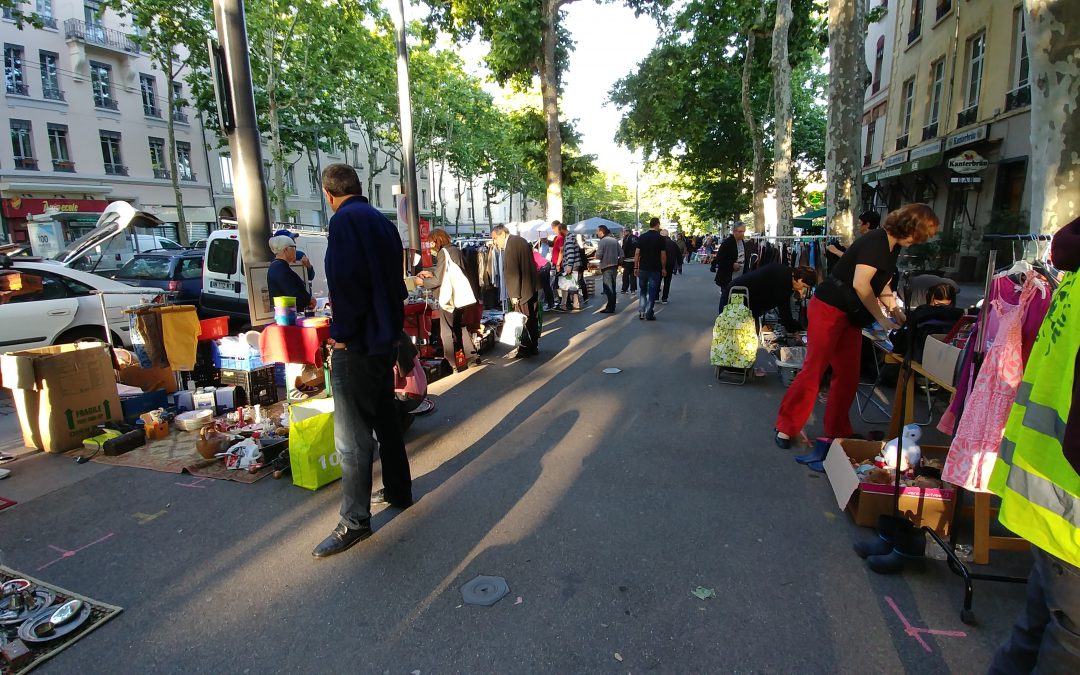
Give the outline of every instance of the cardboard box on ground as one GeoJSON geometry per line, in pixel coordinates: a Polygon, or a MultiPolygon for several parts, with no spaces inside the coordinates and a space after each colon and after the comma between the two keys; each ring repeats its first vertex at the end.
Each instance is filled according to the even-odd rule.
{"type": "Polygon", "coordinates": [[[47,452],[61,453],[81,446],[83,439],[96,434],[98,425],[121,418],[122,414],[111,357],[106,345],[82,343],[52,346],[0,355],[0,373],[4,387],[11,389],[19,418],[24,444],[47,452]]]}
{"type": "MultiPolygon", "coordinates": [[[[892,514],[894,509],[895,489],[894,485],[880,485],[860,482],[850,460],[858,462],[872,458],[881,453],[885,443],[851,439],[835,439],[832,444],[824,465],[840,509],[848,511],[857,525],[868,527],[877,527],[879,515],[892,514]]],[[[943,536],[947,536],[953,517],[956,489],[930,489],[914,487],[902,487],[899,502],[900,513],[918,526],[928,526],[943,536]]],[[[945,459],[948,451],[946,447],[921,445],[922,457],[945,459]]],[[[952,487],[946,483],[946,488],[952,487]]]]}

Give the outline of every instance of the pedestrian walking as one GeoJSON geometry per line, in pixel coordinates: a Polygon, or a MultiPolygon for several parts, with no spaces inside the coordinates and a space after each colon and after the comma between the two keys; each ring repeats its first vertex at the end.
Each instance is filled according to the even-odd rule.
{"type": "Polygon", "coordinates": [[[528,241],[517,235],[511,235],[505,225],[498,225],[491,229],[494,246],[503,252],[503,281],[507,295],[516,311],[526,316],[525,324],[516,353],[514,358],[525,358],[538,355],[539,324],[538,317],[538,294],[540,283],[539,274],[528,241]]]}
{"type": "Polygon", "coordinates": [[[331,164],[322,173],[322,190],[334,214],[330,219],[325,270],[335,320],[331,323],[331,384],[334,394],[334,441],[341,458],[342,496],[339,525],[311,553],[320,559],[342,552],[371,535],[371,503],[385,503],[398,508],[407,508],[413,504],[410,468],[395,406],[393,369],[399,339],[404,327],[404,303],[407,293],[403,277],[403,246],[396,227],[363,197],[360,180],[351,165],[331,164]],[[377,434],[384,489],[372,496],[372,468],[376,442],[373,434],[377,434]]]}
{"type": "Polygon", "coordinates": [[[901,248],[926,241],[938,231],[939,221],[932,209],[924,204],[910,204],[890,213],[881,229],[874,230],[854,241],[823,283],[818,284],[808,307],[808,349],[802,369],[788,389],[780,405],[775,426],[775,441],[780,448],[790,448],[790,440],[801,432],[814,407],[823,374],[831,366],[832,374],[824,421],[824,435],[833,438],[851,437],[852,431],[849,413],[858,383],[862,338],[861,329],[875,321],[887,330],[895,329],[906,321],[889,283],[896,271],[896,262],[901,248]]]}
{"type": "Polygon", "coordinates": [[[639,320],[655,321],[654,306],[659,296],[661,282],[666,273],[667,255],[664,239],[661,235],[659,219],[654,217],[650,220],[649,230],[640,236],[635,257],[635,272],[640,282],[639,309],[639,320]]]}
{"type": "Polygon", "coordinates": [[[555,236],[551,250],[551,287],[555,296],[560,299],[551,308],[558,311],[564,309],[561,302],[562,294],[557,285],[562,268],[564,247],[568,230],[559,220],[553,220],[551,224],[552,229],[555,236]]]}
{"type": "Polygon", "coordinates": [[[611,236],[609,228],[605,225],[599,225],[598,230],[599,240],[597,250],[597,257],[602,277],[603,291],[607,301],[602,313],[614,313],[616,308],[616,276],[621,257],[621,248],[618,242],[611,236]]]}
{"type": "Polygon", "coordinates": [[[434,292],[440,307],[440,336],[443,357],[454,372],[463,372],[470,363],[479,362],[474,342],[464,321],[465,308],[477,302],[469,281],[462,271],[464,260],[460,250],[452,244],[448,234],[443,228],[436,228],[431,231],[429,239],[437,261],[435,272],[421,271],[417,276],[424,287],[434,292]]]}
{"type": "Polygon", "coordinates": [[[710,269],[715,273],[714,280],[717,286],[721,288],[721,296],[720,305],[721,309],[727,303],[723,291],[733,279],[742,273],[748,260],[747,249],[745,240],[746,225],[740,222],[736,222],[733,227],[731,235],[722,241],[710,269]]]}
{"type": "Polygon", "coordinates": [[[661,304],[668,304],[668,300],[673,276],[674,276],[681,265],[681,255],[677,243],[671,238],[666,230],[662,230],[661,234],[664,240],[667,265],[666,263],[665,274],[663,278],[662,287],[661,304]]]}
{"type": "Polygon", "coordinates": [[[683,263],[684,259],[687,255],[688,249],[687,241],[683,233],[679,232],[675,240],[678,249],[677,266],[677,274],[683,274],[683,263]]]}
{"type": "Polygon", "coordinates": [[[580,291],[583,303],[587,306],[589,299],[588,287],[585,283],[584,276],[588,266],[588,256],[585,251],[585,240],[583,235],[579,233],[573,236],[579,251],[577,264],[575,266],[577,283],[580,291]]]}
{"type": "Polygon", "coordinates": [[[541,237],[533,246],[534,258],[536,261],[539,273],[545,302],[544,307],[545,311],[553,311],[555,303],[554,299],[555,295],[553,288],[551,254],[551,246],[546,238],[541,237]]]}
{"type": "Polygon", "coordinates": [[[577,304],[579,310],[584,307],[585,296],[582,282],[578,280],[579,266],[584,255],[582,250],[574,236],[566,236],[562,257],[562,264],[560,268],[560,274],[574,279],[578,286],[578,291],[561,291],[564,295],[564,308],[569,312],[574,306],[573,298],[576,294],[579,299],[577,304]]]}
{"type": "Polygon", "coordinates": [[[622,294],[637,293],[638,284],[638,280],[635,274],[635,255],[637,248],[638,237],[629,228],[624,231],[622,242],[622,294]]]}

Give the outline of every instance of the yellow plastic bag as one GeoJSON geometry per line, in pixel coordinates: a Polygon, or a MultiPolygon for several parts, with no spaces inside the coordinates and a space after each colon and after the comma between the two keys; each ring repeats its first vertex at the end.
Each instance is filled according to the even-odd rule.
{"type": "Polygon", "coordinates": [[[341,478],[340,456],[336,449],[334,440],[333,399],[318,399],[295,404],[290,407],[289,456],[294,485],[314,491],[341,478]]]}

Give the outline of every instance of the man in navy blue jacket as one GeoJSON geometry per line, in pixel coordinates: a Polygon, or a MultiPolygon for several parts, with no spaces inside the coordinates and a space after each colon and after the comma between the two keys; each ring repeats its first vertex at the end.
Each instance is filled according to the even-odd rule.
{"type": "Polygon", "coordinates": [[[361,184],[352,166],[334,163],[323,171],[323,191],[334,213],[330,220],[325,269],[333,315],[330,333],[333,344],[331,359],[331,383],[334,399],[335,445],[341,456],[342,480],[342,502],[338,527],[312,551],[315,558],[323,558],[343,551],[371,535],[371,503],[387,503],[400,509],[413,505],[410,469],[394,404],[393,365],[404,321],[404,301],[407,295],[404,280],[402,243],[396,228],[362,196],[361,184]],[[377,434],[385,489],[372,496],[372,466],[376,443],[371,432],[377,434]]]}

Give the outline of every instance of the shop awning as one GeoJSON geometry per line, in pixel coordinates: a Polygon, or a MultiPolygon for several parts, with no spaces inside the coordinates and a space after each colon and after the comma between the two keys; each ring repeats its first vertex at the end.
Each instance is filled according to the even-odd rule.
{"type": "MultiPolygon", "coordinates": [[[[883,167],[874,171],[870,171],[863,174],[863,183],[868,183],[880,180],[891,178],[932,168],[941,164],[943,159],[942,140],[939,139],[913,149],[909,152],[907,161],[883,167]]],[[[889,163],[888,157],[885,164],[889,163]]]]}
{"type": "Polygon", "coordinates": [[[827,213],[826,207],[808,212],[793,218],[796,221],[812,221],[816,219],[825,218],[827,213]]]}

